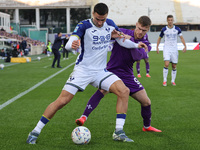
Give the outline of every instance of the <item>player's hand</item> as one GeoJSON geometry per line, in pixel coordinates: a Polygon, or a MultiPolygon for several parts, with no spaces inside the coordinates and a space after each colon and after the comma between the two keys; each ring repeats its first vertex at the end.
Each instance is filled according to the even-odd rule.
{"type": "Polygon", "coordinates": [[[157,50],[157,54],[159,54],[159,48],[157,46],[156,52],[157,50]]]}
{"type": "Polygon", "coordinates": [[[125,34],[122,32],[120,32],[121,36],[122,39],[123,37],[123,43],[126,39],[130,40],[132,36],[125,34]]]}
{"type": "Polygon", "coordinates": [[[184,54],[186,51],[186,47],[184,47],[183,52],[184,54]]]}
{"type": "Polygon", "coordinates": [[[126,40],[124,39],[129,39],[130,40],[132,36],[125,34],[123,34],[124,38],[123,42],[124,41],[126,40]]]}
{"type": "Polygon", "coordinates": [[[139,48],[144,48],[146,53],[147,51],[148,53],[148,49],[147,45],[141,42],[139,42],[138,47],[139,48]]]}
{"type": "Polygon", "coordinates": [[[80,40],[76,40],[72,42],[72,44],[71,48],[75,50],[79,48],[80,44],[80,40]]]}
{"type": "Polygon", "coordinates": [[[113,30],[111,34],[111,37],[114,38],[123,38],[124,36],[124,34],[123,33],[116,30],[113,30]]]}

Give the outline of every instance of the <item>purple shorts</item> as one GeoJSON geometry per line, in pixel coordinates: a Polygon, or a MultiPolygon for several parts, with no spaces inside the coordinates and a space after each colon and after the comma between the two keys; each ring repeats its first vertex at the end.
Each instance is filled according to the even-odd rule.
{"type": "Polygon", "coordinates": [[[118,76],[130,90],[130,95],[131,95],[139,91],[144,89],[144,87],[142,85],[134,75],[123,76],[119,76],[121,75],[115,73],[116,72],[112,72],[114,73],[118,76]]]}
{"type": "Polygon", "coordinates": [[[144,52],[146,53],[143,53],[143,58],[141,59],[144,59],[149,58],[148,53],[144,52]]]}
{"type": "Polygon", "coordinates": [[[136,77],[133,76],[131,77],[120,78],[124,83],[130,90],[130,95],[131,95],[139,91],[144,89],[144,88],[140,82],[138,81],[136,77]]]}

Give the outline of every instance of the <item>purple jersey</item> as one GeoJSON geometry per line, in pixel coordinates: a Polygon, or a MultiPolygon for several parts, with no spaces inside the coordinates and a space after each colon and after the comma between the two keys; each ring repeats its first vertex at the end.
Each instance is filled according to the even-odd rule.
{"type": "MultiPolygon", "coordinates": [[[[143,55],[142,59],[148,58],[148,54],[151,50],[151,44],[148,39],[148,35],[146,33],[145,36],[141,39],[134,39],[133,35],[131,39],[131,40],[135,42],[136,43],[142,42],[146,44],[148,48],[148,52],[144,52],[143,55]]],[[[133,30],[133,34],[134,36],[134,32],[133,30]]]]}
{"type": "MultiPolygon", "coordinates": [[[[121,46],[116,42],[115,42],[113,47],[109,62],[107,64],[107,69],[115,74],[120,78],[121,78],[127,87],[129,87],[131,93],[134,93],[142,89],[143,89],[143,87],[138,80],[134,77],[133,72],[133,64],[135,61],[143,59],[147,54],[143,48],[139,49],[138,48],[130,49],[125,48],[121,46]]],[[[125,29],[121,28],[120,30],[124,33],[129,35],[132,36],[130,40],[136,43],[142,42],[146,44],[148,47],[149,52],[151,49],[150,42],[149,44],[147,33],[142,39],[138,40],[135,40],[134,37],[134,32],[133,30],[125,29]]]]}

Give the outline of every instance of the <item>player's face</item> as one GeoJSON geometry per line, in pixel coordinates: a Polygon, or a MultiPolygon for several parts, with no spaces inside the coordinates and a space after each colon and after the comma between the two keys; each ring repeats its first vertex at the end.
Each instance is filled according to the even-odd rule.
{"type": "Polygon", "coordinates": [[[169,27],[173,26],[173,18],[167,18],[168,26],[171,26],[169,27]]]}
{"type": "Polygon", "coordinates": [[[140,23],[136,23],[136,27],[135,30],[134,35],[136,39],[140,39],[144,37],[145,35],[149,30],[150,26],[142,26],[140,23]]]}
{"type": "Polygon", "coordinates": [[[106,20],[108,14],[102,15],[97,14],[99,13],[94,12],[93,15],[93,21],[94,25],[98,27],[102,27],[104,23],[106,20]]]}
{"type": "Polygon", "coordinates": [[[62,33],[60,33],[59,32],[58,37],[61,37],[62,35],[62,33]]]}

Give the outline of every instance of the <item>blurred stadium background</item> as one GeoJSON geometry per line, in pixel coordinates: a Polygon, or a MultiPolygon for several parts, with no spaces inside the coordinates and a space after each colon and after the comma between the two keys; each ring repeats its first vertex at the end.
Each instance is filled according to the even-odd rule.
{"type": "Polygon", "coordinates": [[[152,25],[149,34],[150,38],[150,42],[155,43],[157,39],[159,32],[162,27],[166,25],[166,17],[169,13],[173,15],[175,19],[175,24],[179,26],[183,31],[186,42],[193,42],[195,37],[196,37],[198,43],[200,36],[200,18],[199,13],[200,5],[199,0],[138,0],[125,0],[121,1],[117,0],[52,0],[45,1],[47,0],[1,0],[0,3],[0,28],[4,28],[7,32],[24,36],[29,37],[35,40],[40,40],[46,44],[49,39],[52,43],[55,37],[54,35],[58,32],[67,33],[71,33],[78,22],[84,19],[91,17],[91,11],[94,5],[99,2],[105,2],[109,7],[109,15],[108,17],[113,19],[118,26],[123,27],[130,28],[134,28],[137,20],[141,15],[146,15],[150,17],[152,21],[152,25]]]}

